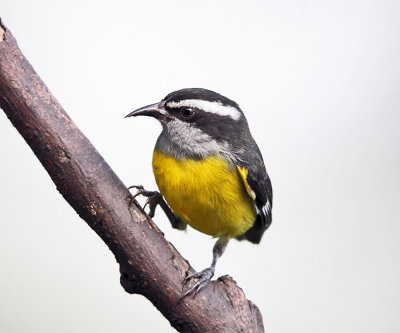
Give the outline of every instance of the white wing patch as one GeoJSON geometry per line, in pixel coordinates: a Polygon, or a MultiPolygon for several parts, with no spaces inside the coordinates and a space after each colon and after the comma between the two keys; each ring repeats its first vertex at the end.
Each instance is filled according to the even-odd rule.
{"type": "Polygon", "coordinates": [[[266,216],[270,216],[271,212],[271,206],[269,201],[267,198],[267,201],[265,205],[261,208],[261,210],[256,207],[256,210],[257,214],[262,214],[266,216]]]}
{"type": "Polygon", "coordinates": [[[264,212],[266,216],[270,216],[271,210],[271,206],[269,201],[268,198],[266,204],[262,207],[262,211],[264,212]]]}
{"type": "Polygon", "coordinates": [[[200,109],[206,112],[217,114],[223,116],[227,116],[231,117],[235,121],[239,120],[241,116],[241,112],[236,108],[228,105],[224,105],[219,101],[212,102],[203,100],[192,99],[182,100],[178,102],[170,102],[166,105],[171,108],[187,107],[191,107],[200,109]]]}

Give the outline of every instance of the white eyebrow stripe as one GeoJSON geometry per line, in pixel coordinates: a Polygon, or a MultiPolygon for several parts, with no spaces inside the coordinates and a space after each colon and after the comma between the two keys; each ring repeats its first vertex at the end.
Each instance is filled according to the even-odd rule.
{"type": "Polygon", "coordinates": [[[240,119],[241,115],[240,111],[236,108],[228,105],[224,105],[219,101],[212,102],[203,100],[191,99],[183,100],[177,102],[170,102],[166,105],[171,108],[186,107],[191,107],[200,109],[206,112],[217,114],[223,116],[228,116],[237,121],[240,119]]]}

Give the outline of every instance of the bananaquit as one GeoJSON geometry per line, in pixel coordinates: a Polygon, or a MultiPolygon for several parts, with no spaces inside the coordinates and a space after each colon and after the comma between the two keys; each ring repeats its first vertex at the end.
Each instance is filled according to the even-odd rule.
{"type": "Polygon", "coordinates": [[[149,105],[132,112],[126,116],[150,116],[160,120],[163,129],[155,146],[152,163],[156,182],[160,192],[147,191],[141,186],[135,186],[138,190],[134,197],[140,194],[148,197],[147,203],[150,208],[149,216],[154,217],[155,207],[159,204],[166,213],[174,228],[185,229],[187,224],[201,232],[208,234],[218,239],[213,249],[213,259],[210,267],[188,276],[184,282],[195,279],[194,285],[186,291],[183,297],[204,287],[214,274],[217,259],[222,255],[229,240],[233,238],[259,243],[265,231],[271,223],[272,219],[271,213],[273,197],[271,183],[265,167],[261,153],[249,130],[248,124],[244,115],[237,103],[213,91],[197,88],[192,88],[175,91],[166,96],[161,102],[149,105]]]}

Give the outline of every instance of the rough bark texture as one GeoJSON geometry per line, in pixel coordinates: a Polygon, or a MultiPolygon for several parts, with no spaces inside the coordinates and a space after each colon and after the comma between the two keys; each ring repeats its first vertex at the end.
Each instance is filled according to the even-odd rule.
{"type": "Polygon", "coordinates": [[[172,245],[165,240],[162,233],[136,202],[129,208],[128,190],[107,164],[89,141],[80,131],[52,95],[20,51],[15,40],[9,31],[0,23],[0,106],[31,148],[51,177],[58,190],[76,211],[110,248],[120,266],[121,284],[128,293],[139,293],[148,298],[179,332],[263,332],[262,316],[257,307],[245,298],[244,293],[228,275],[212,282],[194,298],[188,297],[179,302],[182,289],[181,283],[187,273],[194,271],[172,245]]]}

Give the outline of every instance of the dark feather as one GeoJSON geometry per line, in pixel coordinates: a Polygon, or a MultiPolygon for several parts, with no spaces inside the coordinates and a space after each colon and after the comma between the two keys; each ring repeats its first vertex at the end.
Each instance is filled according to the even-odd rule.
{"type": "Polygon", "coordinates": [[[257,217],[252,227],[243,234],[235,238],[241,240],[246,240],[257,244],[260,242],[263,235],[270,225],[272,221],[272,211],[273,195],[271,182],[266,170],[261,154],[255,142],[253,141],[254,146],[243,155],[248,158],[240,164],[248,170],[247,182],[256,195],[255,203],[257,210],[257,217]]]}

